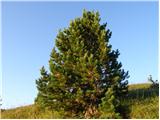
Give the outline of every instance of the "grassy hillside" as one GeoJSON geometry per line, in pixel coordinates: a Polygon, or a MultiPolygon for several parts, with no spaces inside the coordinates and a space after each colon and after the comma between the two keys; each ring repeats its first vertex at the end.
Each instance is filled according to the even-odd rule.
{"type": "MultiPolygon", "coordinates": [[[[128,118],[134,119],[137,118],[141,119],[142,118],[146,118],[154,119],[154,118],[158,119],[159,117],[159,92],[158,88],[150,88],[150,85],[152,84],[137,84],[133,85],[130,85],[129,88],[129,93],[128,97],[123,99],[123,101],[125,104],[126,102],[129,107],[128,112],[128,118]]],[[[63,112],[59,113],[60,112],[46,110],[42,110],[37,106],[33,105],[29,105],[29,106],[20,107],[12,109],[4,110],[2,110],[2,118],[28,118],[32,119],[41,118],[64,118],[63,115],[64,114],[63,112]]]]}
{"type": "Polygon", "coordinates": [[[158,119],[159,117],[159,89],[157,88],[150,88],[151,84],[138,84],[134,85],[131,85],[129,88],[129,94],[128,98],[123,101],[126,102],[127,102],[129,106],[130,112],[130,118],[135,119],[133,118],[137,119],[139,118],[139,119],[143,118],[148,119],[158,119]]]}

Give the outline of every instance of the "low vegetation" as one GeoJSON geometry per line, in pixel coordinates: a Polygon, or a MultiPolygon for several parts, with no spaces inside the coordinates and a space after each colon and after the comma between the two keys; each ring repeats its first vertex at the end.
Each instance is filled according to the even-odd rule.
{"type": "MultiPolygon", "coordinates": [[[[159,91],[158,87],[152,88],[151,85],[153,84],[136,84],[132,85],[129,85],[129,92],[128,97],[123,99],[123,103],[127,104],[128,106],[128,113],[126,114],[128,118],[133,119],[154,119],[158,119],[159,117],[159,91]]],[[[33,105],[28,105],[30,106],[25,106],[12,109],[4,110],[2,110],[2,118],[9,118],[7,119],[16,118],[16,119],[25,118],[34,119],[39,118],[43,119],[44,118],[64,118],[68,118],[64,111],[59,112],[57,111],[43,110],[38,107],[39,106],[33,105]]],[[[80,116],[76,116],[73,118],[81,118],[80,116]]]]}
{"type": "Polygon", "coordinates": [[[129,114],[130,115],[129,118],[135,119],[133,118],[139,119],[143,118],[144,119],[158,119],[159,117],[159,88],[157,87],[153,88],[152,85],[153,84],[138,84],[136,85],[131,85],[129,88],[129,95],[127,99],[124,99],[124,103],[125,101],[129,106],[130,111],[129,114]]]}

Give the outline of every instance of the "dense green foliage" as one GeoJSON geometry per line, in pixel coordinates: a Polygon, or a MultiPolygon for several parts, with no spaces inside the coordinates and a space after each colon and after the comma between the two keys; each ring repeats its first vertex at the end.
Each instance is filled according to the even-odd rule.
{"type": "Polygon", "coordinates": [[[112,47],[109,43],[109,39],[111,36],[110,30],[106,28],[107,24],[100,25],[100,18],[98,12],[92,12],[84,10],[82,17],[77,18],[70,23],[69,27],[64,29],[65,30],[60,30],[56,38],[56,48],[53,48],[49,62],[50,70],[48,74],[43,66],[41,70],[41,75],[40,79],[36,81],[37,87],[39,92],[35,103],[45,108],[52,109],[60,111],[65,111],[66,116],[71,115],[70,117],[80,116],[83,118],[96,118],[100,116],[101,111],[99,110],[104,110],[107,105],[107,111],[109,112],[107,118],[113,118],[122,117],[120,110],[122,106],[120,99],[125,96],[128,91],[127,84],[128,86],[128,81],[126,80],[129,76],[127,71],[126,73],[122,68],[122,64],[117,61],[119,54],[119,50],[112,50],[112,47]]]}
{"type": "MultiPolygon", "coordinates": [[[[133,119],[158,119],[159,117],[159,89],[157,88],[151,88],[151,84],[137,84],[133,85],[129,85],[129,93],[128,97],[123,99],[122,102],[126,104],[128,104],[128,118],[133,119]]],[[[66,118],[70,118],[65,116],[63,111],[57,111],[53,110],[53,111],[45,109],[46,110],[43,110],[36,105],[31,105],[29,106],[19,107],[17,108],[5,110],[2,110],[2,118],[14,119],[20,119],[24,118],[29,119],[43,119],[43,118],[47,119],[53,118],[51,119],[61,118],[59,119],[66,118]]],[[[76,116],[76,118],[81,118],[78,116],[76,116]]],[[[102,115],[105,115],[105,111],[104,109],[104,114],[102,115]]],[[[107,113],[108,115],[108,110],[107,113]]]]}

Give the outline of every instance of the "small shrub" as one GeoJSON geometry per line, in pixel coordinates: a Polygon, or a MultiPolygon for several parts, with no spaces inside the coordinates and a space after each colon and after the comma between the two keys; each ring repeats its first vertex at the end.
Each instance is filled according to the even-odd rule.
{"type": "Polygon", "coordinates": [[[155,80],[153,80],[151,75],[149,75],[148,81],[152,83],[151,88],[159,88],[159,85],[158,80],[153,81],[155,80]]]}

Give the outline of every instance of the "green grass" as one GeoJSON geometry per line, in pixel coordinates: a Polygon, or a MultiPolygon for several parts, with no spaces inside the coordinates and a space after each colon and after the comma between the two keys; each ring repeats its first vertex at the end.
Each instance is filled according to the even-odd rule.
{"type": "MultiPolygon", "coordinates": [[[[159,117],[159,89],[155,88],[150,88],[150,85],[152,84],[136,84],[132,85],[129,85],[129,96],[123,99],[123,103],[127,104],[128,106],[128,112],[127,114],[128,118],[133,119],[149,119],[147,118],[154,119],[158,119],[159,117]]],[[[7,119],[14,118],[18,119],[23,118],[31,118],[29,119],[44,118],[63,118],[64,114],[63,112],[52,111],[46,110],[41,110],[38,106],[34,105],[30,105],[28,106],[20,107],[12,109],[4,110],[2,110],[2,114],[1,117],[4,118],[9,118],[7,119]]]]}
{"type": "Polygon", "coordinates": [[[129,93],[128,98],[123,101],[126,102],[129,106],[130,113],[129,117],[133,119],[142,119],[140,118],[147,119],[158,119],[159,117],[159,89],[157,88],[150,88],[150,85],[152,84],[136,84],[138,85],[133,85],[129,86],[129,93]]]}
{"type": "Polygon", "coordinates": [[[28,106],[19,107],[12,109],[6,110],[2,110],[2,120],[3,118],[7,119],[11,119],[9,118],[15,119],[13,118],[20,119],[35,119],[42,118],[40,119],[49,118],[47,119],[54,118],[61,118],[62,114],[58,112],[54,111],[45,110],[41,110],[38,106],[34,105],[30,105],[28,106]]]}

